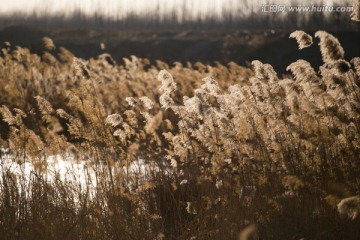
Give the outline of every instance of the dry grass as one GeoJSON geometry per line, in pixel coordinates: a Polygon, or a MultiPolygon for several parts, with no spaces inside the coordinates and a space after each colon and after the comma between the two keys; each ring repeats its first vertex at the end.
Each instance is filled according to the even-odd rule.
{"type": "MultiPolygon", "coordinates": [[[[14,173],[2,163],[0,170],[0,234],[3,239],[235,239],[250,236],[260,239],[360,239],[359,216],[360,172],[360,91],[359,58],[352,59],[352,65],[343,58],[344,52],[336,38],[322,31],[317,33],[324,62],[318,73],[303,59],[289,65],[290,76],[279,78],[271,65],[253,61],[254,71],[231,63],[214,67],[199,63],[186,66],[176,63],[171,67],[159,61],[152,65],[148,60],[132,57],[119,67],[107,53],[88,61],[76,58],[64,48],[57,57],[51,53],[55,46],[51,39],[45,38],[43,52],[39,57],[20,47],[11,48],[8,44],[1,49],[0,68],[0,123],[1,159],[9,158],[22,167],[30,160],[35,168],[30,174],[14,173]],[[47,157],[70,154],[75,161],[86,160],[84,175],[95,174],[95,178],[87,177],[85,186],[61,180],[56,172],[52,181],[47,180],[47,157]],[[148,165],[147,176],[130,174],[129,165],[138,158],[148,165]]],[[[302,47],[311,45],[311,37],[302,32],[296,37],[302,47]]]]}

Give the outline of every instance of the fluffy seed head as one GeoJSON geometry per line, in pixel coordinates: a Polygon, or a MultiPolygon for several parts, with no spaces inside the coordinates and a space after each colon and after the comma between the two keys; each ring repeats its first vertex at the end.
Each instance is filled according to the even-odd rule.
{"type": "Polygon", "coordinates": [[[360,1],[358,0],[353,0],[352,3],[353,1],[352,5],[353,7],[353,11],[351,15],[351,19],[355,21],[360,21],[360,1]]]}
{"type": "Polygon", "coordinates": [[[37,102],[40,112],[45,115],[47,114],[51,114],[54,110],[51,105],[50,102],[49,102],[45,99],[39,96],[36,96],[35,98],[37,102]]]}
{"type": "Polygon", "coordinates": [[[56,47],[52,39],[47,37],[43,37],[42,39],[43,47],[47,50],[55,50],[56,48],[56,47]]]}
{"type": "Polygon", "coordinates": [[[308,62],[304,60],[300,59],[295,62],[290,64],[286,69],[287,71],[291,71],[295,78],[298,82],[313,82],[317,81],[317,75],[315,71],[311,66],[309,62],[308,62]]]}
{"type": "Polygon", "coordinates": [[[352,59],[351,62],[354,66],[354,68],[359,79],[360,79],[360,57],[356,57],[352,59]]]}
{"type": "Polygon", "coordinates": [[[339,214],[352,220],[355,220],[358,216],[360,213],[360,196],[354,196],[352,197],[346,198],[341,200],[339,204],[337,206],[339,214]]]}
{"type": "Polygon", "coordinates": [[[115,127],[121,124],[123,121],[122,117],[118,114],[110,114],[112,115],[108,115],[106,119],[106,123],[114,127],[115,127]]]}
{"type": "Polygon", "coordinates": [[[11,125],[15,125],[16,123],[16,119],[14,115],[13,117],[13,115],[7,106],[3,105],[4,106],[0,107],[0,114],[2,115],[3,119],[3,121],[7,123],[7,124],[11,126],[11,125]]]}
{"type": "Polygon", "coordinates": [[[158,80],[161,81],[162,85],[160,89],[161,91],[170,93],[176,90],[176,84],[174,81],[173,77],[169,72],[165,70],[161,70],[158,75],[158,80]]]}
{"type": "Polygon", "coordinates": [[[167,109],[174,105],[174,101],[173,100],[169,94],[164,94],[160,96],[159,100],[162,107],[163,108],[167,109]]]}
{"type": "Polygon", "coordinates": [[[261,79],[267,79],[271,82],[278,80],[276,72],[270,64],[263,64],[261,61],[257,60],[253,60],[251,64],[255,73],[255,77],[261,79]]]}
{"type": "Polygon", "coordinates": [[[76,75],[79,76],[84,77],[86,79],[90,79],[90,75],[89,71],[86,66],[86,64],[82,61],[84,60],[79,59],[75,57],[74,56],[72,66],[74,70],[76,75]]]}
{"type": "Polygon", "coordinates": [[[198,114],[200,114],[200,107],[201,103],[200,99],[195,96],[191,98],[184,97],[184,105],[187,111],[190,112],[198,114]]]}
{"type": "Polygon", "coordinates": [[[333,67],[337,72],[339,74],[343,74],[347,72],[351,69],[351,64],[344,60],[339,60],[334,62],[333,67]]]}
{"type": "Polygon", "coordinates": [[[297,42],[299,45],[299,49],[301,49],[306,48],[311,46],[313,42],[312,39],[312,37],[303,31],[299,30],[297,30],[290,34],[289,38],[295,38],[297,42]]]}
{"type": "Polygon", "coordinates": [[[72,119],[73,117],[66,112],[65,110],[61,109],[57,109],[56,112],[59,116],[61,118],[68,120],[72,119]]]}
{"type": "Polygon", "coordinates": [[[320,39],[320,43],[319,43],[322,56],[324,62],[327,63],[331,63],[337,60],[345,58],[344,57],[344,51],[337,38],[330,34],[324,31],[317,31],[314,36],[320,39]]]}
{"type": "Polygon", "coordinates": [[[132,97],[126,97],[125,99],[128,104],[132,107],[135,107],[137,104],[136,100],[132,97]]]}
{"type": "Polygon", "coordinates": [[[140,98],[140,102],[142,103],[143,107],[144,107],[149,110],[153,108],[154,104],[148,97],[144,96],[140,98]]]}

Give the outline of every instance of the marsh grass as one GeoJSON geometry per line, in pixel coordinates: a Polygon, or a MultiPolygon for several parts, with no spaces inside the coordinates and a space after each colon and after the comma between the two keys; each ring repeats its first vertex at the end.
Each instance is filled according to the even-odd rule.
{"type": "MultiPolygon", "coordinates": [[[[13,172],[2,163],[0,186],[0,235],[5,239],[229,239],[244,238],[250,234],[259,239],[360,239],[359,220],[360,168],[359,164],[360,144],[359,59],[355,58],[350,63],[344,59],[344,51],[335,37],[321,30],[314,35],[320,39],[320,48],[324,61],[318,72],[305,60],[299,60],[289,65],[289,76],[279,77],[270,64],[253,61],[253,70],[231,63],[227,65],[208,66],[201,63],[184,66],[178,62],[171,66],[160,61],[152,64],[146,59],[133,57],[124,60],[125,65],[117,65],[108,54],[87,61],[75,58],[71,52],[63,48],[57,57],[46,51],[46,57],[32,54],[26,49],[7,45],[0,56],[0,107],[1,158],[10,160],[21,168],[30,162],[34,167],[31,173],[13,172]],[[55,172],[51,181],[46,177],[49,170],[47,160],[50,156],[71,154],[73,162],[81,161],[86,163],[83,171],[85,182],[65,181],[55,172]],[[131,171],[134,161],[139,161],[137,172],[131,171]]],[[[302,31],[291,35],[299,42],[301,48],[311,44],[311,37],[302,31]]],[[[44,38],[48,51],[56,46],[50,39],[44,38]]]]}

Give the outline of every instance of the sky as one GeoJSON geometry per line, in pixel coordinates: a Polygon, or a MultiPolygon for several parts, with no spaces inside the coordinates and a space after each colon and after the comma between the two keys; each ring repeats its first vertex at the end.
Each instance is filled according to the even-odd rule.
{"type": "MultiPolygon", "coordinates": [[[[175,12],[180,21],[186,11],[187,17],[196,18],[203,18],[210,15],[213,17],[221,17],[223,12],[229,11],[236,14],[246,14],[250,8],[260,11],[263,4],[272,3],[278,3],[290,5],[291,0],[274,0],[270,1],[264,0],[259,0],[255,1],[251,0],[0,0],[0,15],[5,15],[10,16],[15,12],[21,13],[26,15],[36,13],[37,15],[48,14],[52,14],[71,15],[76,9],[87,15],[91,15],[95,13],[101,14],[107,17],[119,19],[125,18],[130,12],[140,16],[149,13],[155,13],[159,16],[164,16],[170,12],[175,12]]],[[[322,0],[322,5],[330,5],[335,2],[340,5],[349,0],[322,0]]],[[[305,5],[310,5],[320,1],[315,1],[303,0],[298,2],[305,5]]]]}

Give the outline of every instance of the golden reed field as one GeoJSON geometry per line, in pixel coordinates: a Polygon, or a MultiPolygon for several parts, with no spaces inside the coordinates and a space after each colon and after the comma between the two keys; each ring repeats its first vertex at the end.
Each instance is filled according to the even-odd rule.
{"type": "Polygon", "coordinates": [[[77,58],[69,50],[58,46],[49,38],[43,38],[43,49],[34,55],[24,48],[5,43],[1,49],[0,66],[0,239],[155,239],[187,239],[191,240],[224,239],[316,239],[333,240],[360,239],[360,57],[344,60],[344,49],[335,37],[324,31],[317,31],[313,37],[302,31],[294,31],[288,41],[297,41],[300,49],[310,46],[316,37],[324,64],[316,70],[306,60],[300,59],[287,66],[288,73],[280,77],[270,64],[254,60],[251,69],[233,63],[210,66],[199,62],[192,64],[153,62],[133,56],[119,65],[106,53],[87,60],[77,58]],[[51,168],[49,159],[55,156],[80,165],[81,182],[69,173],[65,179],[58,170],[51,168]],[[53,54],[56,46],[60,54],[53,54]]]}

